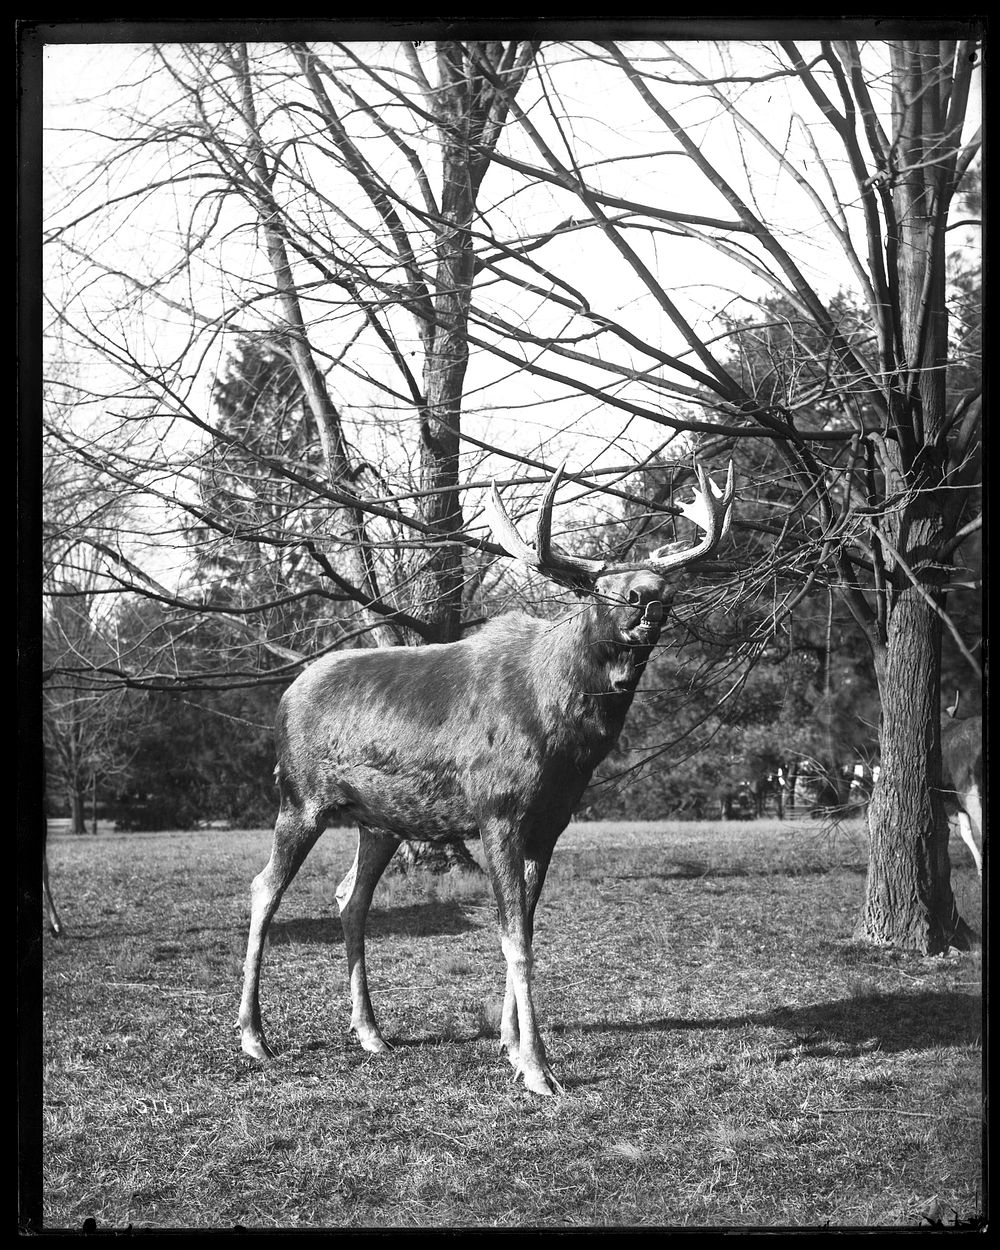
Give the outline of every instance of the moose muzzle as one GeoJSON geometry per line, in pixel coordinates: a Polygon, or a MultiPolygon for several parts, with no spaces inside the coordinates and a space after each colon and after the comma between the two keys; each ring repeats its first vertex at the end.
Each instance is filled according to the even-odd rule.
{"type": "Polygon", "coordinates": [[[651,601],[646,604],[642,620],[642,624],[648,627],[659,629],[662,624],[664,613],[664,607],[662,601],[657,599],[651,601]]]}
{"type": "Polygon", "coordinates": [[[625,632],[627,639],[635,644],[644,645],[651,645],[655,643],[659,635],[665,613],[664,603],[658,599],[650,599],[644,604],[642,612],[636,616],[625,632]]]}

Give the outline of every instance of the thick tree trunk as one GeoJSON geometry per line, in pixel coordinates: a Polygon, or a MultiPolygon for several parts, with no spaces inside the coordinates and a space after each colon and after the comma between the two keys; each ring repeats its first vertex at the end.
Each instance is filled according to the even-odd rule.
{"type": "MultiPolygon", "coordinates": [[[[443,123],[438,127],[442,154],[441,220],[435,247],[437,256],[432,297],[433,324],[425,329],[424,406],[420,416],[420,474],[422,519],[443,534],[459,531],[464,523],[458,489],[462,402],[468,358],[467,330],[475,263],[470,231],[475,207],[475,191],[471,178],[472,155],[469,144],[473,91],[469,68],[461,43],[443,42],[437,46],[441,82],[436,105],[443,123]]],[[[432,548],[416,586],[418,600],[415,610],[432,626],[434,641],[445,643],[461,637],[463,568],[460,547],[440,544],[432,548]]]]}
{"type": "MultiPolygon", "coordinates": [[[[467,314],[460,284],[456,281],[456,289],[434,301],[438,317],[433,348],[428,351],[425,368],[426,405],[420,422],[420,485],[425,494],[421,502],[421,518],[442,534],[460,531],[464,520],[458,490],[462,393],[468,353],[465,337],[467,314]]],[[[417,598],[414,610],[432,627],[434,641],[445,643],[458,639],[461,635],[463,566],[460,546],[437,544],[431,549],[415,589],[417,598]]],[[[440,273],[442,284],[449,286],[454,279],[453,266],[442,262],[440,273]]]]}
{"type": "Polygon", "coordinates": [[[950,198],[948,147],[958,136],[944,136],[950,86],[949,67],[935,41],[904,41],[890,44],[893,78],[894,161],[892,246],[897,258],[901,373],[890,399],[889,435],[879,444],[887,494],[904,487],[909,499],[900,507],[886,509],[880,521],[881,552],[886,558],[885,634],[875,647],[875,663],[882,704],[881,769],[869,807],[870,860],[865,900],[855,936],[929,954],[954,946],[968,949],[978,938],[959,916],[951,886],[947,822],[941,799],[940,712],[941,620],[935,609],[944,603],[945,566],[936,554],[947,536],[943,523],[947,476],[947,413],[945,381],[948,358],[945,235],[947,206],[950,198]]]}
{"type": "MultiPolygon", "coordinates": [[[[444,536],[459,531],[464,523],[458,486],[462,404],[469,353],[467,335],[476,262],[472,233],[478,193],[511,103],[534,58],[534,45],[496,42],[465,44],[458,41],[439,41],[436,46],[439,83],[434,99],[441,156],[441,199],[435,244],[436,262],[432,286],[432,324],[421,327],[425,353],[423,374],[424,402],[420,417],[421,518],[444,536]]],[[[434,546],[415,585],[416,610],[432,628],[433,641],[448,642],[461,637],[464,576],[461,547],[441,543],[434,546]]]]}
{"type": "MultiPolygon", "coordinates": [[[[433,297],[433,324],[425,329],[424,402],[420,417],[420,486],[425,493],[420,502],[421,519],[443,534],[460,530],[464,522],[458,489],[462,402],[468,358],[467,328],[474,269],[474,257],[470,232],[475,196],[470,181],[470,154],[466,140],[471,88],[461,46],[451,42],[439,45],[438,61],[442,76],[437,109],[454,124],[439,127],[442,150],[442,196],[433,297]]],[[[463,569],[461,548],[440,543],[432,548],[414,585],[414,610],[431,626],[433,642],[446,643],[461,637],[463,569]]],[[[395,859],[401,870],[421,868],[439,875],[458,868],[480,871],[459,839],[443,844],[403,844],[395,859]]]]}
{"type": "Polygon", "coordinates": [[[403,842],[392,863],[402,872],[419,868],[438,874],[454,871],[459,871],[482,875],[484,871],[470,853],[462,839],[455,838],[446,843],[439,844],[403,842]]]}
{"type": "Polygon", "coordinates": [[[939,690],[940,620],[913,586],[899,595],[892,616],[887,647],[876,664],[882,702],[881,769],[868,809],[870,856],[864,903],[855,931],[856,938],[932,955],[953,946],[968,950],[978,938],[959,916],[951,886],[947,822],[940,795],[940,737],[939,690]]]}

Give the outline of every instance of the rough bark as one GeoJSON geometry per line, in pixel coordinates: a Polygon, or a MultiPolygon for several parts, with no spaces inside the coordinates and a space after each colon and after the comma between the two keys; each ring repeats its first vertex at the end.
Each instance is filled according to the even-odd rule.
{"type": "Polygon", "coordinates": [[[901,594],[892,616],[888,644],[877,666],[882,705],[881,769],[868,810],[870,857],[863,907],[854,934],[860,939],[934,955],[952,946],[968,949],[977,937],[959,916],[951,886],[948,826],[938,787],[927,780],[940,777],[939,691],[940,620],[914,588],[901,594]]]}
{"type": "MultiPolygon", "coordinates": [[[[421,518],[443,534],[461,529],[463,522],[458,486],[462,396],[468,360],[468,343],[466,335],[474,270],[474,257],[470,232],[475,199],[470,177],[470,154],[467,141],[470,85],[458,44],[442,44],[439,53],[442,87],[440,106],[444,119],[440,128],[442,147],[442,197],[433,301],[434,323],[426,337],[423,378],[425,403],[420,422],[420,486],[425,493],[421,518]]],[[[460,637],[463,573],[460,547],[441,544],[431,549],[418,588],[420,610],[432,626],[435,642],[450,642],[460,637]]]]}
{"type": "MultiPolygon", "coordinates": [[[[475,72],[461,43],[445,42],[438,45],[438,64],[441,87],[437,99],[442,160],[442,185],[433,296],[433,324],[422,327],[425,352],[423,376],[424,404],[420,417],[420,482],[422,491],[421,518],[442,534],[459,531],[463,525],[459,483],[462,399],[469,352],[467,330],[476,262],[471,233],[478,189],[486,167],[482,147],[496,141],[489,120],[496,115],[498,98],[485,77],[475,72]]],[[[461,637],[464,575],[461,547],[441,544],[431,548],[416,586],[417,609],[432,628],[431,640],[445,644],[461,637]]],[[[481,871],[460,839],[448,843],[418,847],[404,843],[396,857],[401,866],[442,873],[454,870],[481,871]]],[[[500,56],[502,48],[478,48],[479,56],[500,56]]]]}
{"type": "Polygon", "coordinates": [[[406,872],[412,869],[424,869],[436,874],[440,874],[453,871],[466,872],[476,875],[485,875],[484,871],[470,853],[462,839],[456,838],[446,843],[440,844],[403,842],[393,862],[399,871],[406,872]]]}
{"type": "MultiPolygon", "coordinates": [[[[423,375],[424,403],[420,418],[420,466],[422,519],[443,535],[459,531],[464,524],[458,487],[462,400],[469,353],[467,332],[476,262],[471,232],[479,189],[506,110],[504,98],[510,86],[515,92],[531,58],[523,58],[506,85],[495,86],[488,75],[499,65],[514,65],[516,43],[505,50],[502,44],[465,46],[453,40],[437,44],[439,88],[434,98],[442,163],[440,204],[432,298],[433,320],[421,327],[425,351],[423,375]]],[[[419,609],[432,627],[434,642],[450,642],[461,636],[463,569],[460,547],[443,543],[431,548],[417,587],[419,609]]]]}
{"type": "Polygon", "coordinates": [[[886,436],[877,443],[887,494],[902,493],[898,507],[884,511],[874,553],[885,562],[881,636],[874,641],[875,668],[882,701],[881,770],[869,808],[870,861],[864,905],[855,931],[859,938],[929,953],[972,945],[978,938],[959,915],[951,888],[947,819],[941,797],[940,704],[941,640],[947,562],[938,557],[949,535],[945,520],[948,477],[946,382],[948,359],[945,230],[961,127],[948,134],[948,111],[954,88],[949,61],[935,41],[903,41],[891,44],[894,136],[887,256],[896,291],[894,323],[885,336],[897,353],[886,436]]]}

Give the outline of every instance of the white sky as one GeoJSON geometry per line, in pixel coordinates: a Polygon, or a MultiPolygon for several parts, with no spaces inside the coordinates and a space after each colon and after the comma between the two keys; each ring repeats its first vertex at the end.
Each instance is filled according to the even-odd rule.
{"type": "MultiPolygon", "coordinates": [[[[48,45],[44,58],[48,224],[77,216],[119,190],[113,176],[89,181],[84,172],[94,157],[95,141],[82,132],[106,127],[102,115],[107,95],[122,108],[151,111],[158,100],[137,72],[135,45],[48,45]]],[[[474,414],[480,401],[511,406],[508,421],[494,414],[487,425],[492,439],[520,441],[524,449],[566,427],[575,462],[622,461],[621,450],[605,447],[609,416],[592,400],[550,403],[542,410],[520,407],[551,396],[551,389],[474,350],[468,378],[466,428],[481,435],[484,427],[474,414]],[[480,389],[500,375],[506,379],[500,393],[480,389]]],[[[583,288],[594,306],[617,317],[670,352],[681,345],[677,333],[601,235],[593,231],[551,242],[543,251],[544,262],[583,288]]],[[[745,270],[723,262],[712,249],[663,233],[652,252],[660,281],[694,321],[701,317],[709,336],[718,325],[717,313],[766,292],[745,270]]],[[[593,67],[582,63],[573,73],[562,69],[559,79],[564,102],[580,101],[571,123],[576,151],[603,156],[613,135],[618,153],[662,130],[619,76],[602,75],[598,92],[593,67]]],[[[807,277],[825,297],[850,283],[850,273],[814,207],[787,178],[759,182],[754,205],[766,220],[782,221],[782,240],[794,249],[807,277]]],[[[733,209],[693,174],[687,160],[666,154],[656,164],[595,166],[587,177],[603,180],[619,194],[686,211],[733,218],[733,209]]],[[[175,198],[177,222],[164,214],[168,200],[158,199],[155,217],[142,207],[123,217],[114,237],[103,241],[106,255],[153,279],[170,263],[156,238],[169,246],[187,207],[182,191],[175,198]]],[[[822,170],[807,151],[805,125],[821,144],[833,137],[815,112],[791,118],[784,84],[779,80],[765,90],[747,91],[740,108],[781,150],[805,153],[803,170],[825,192],[822,170]]],[[[99,284],[88,288],[83,304],[101,332],[129,341],[131,348],[151,361],[168,358],[179,350],[179,331],[168,309],[162,319],[152,307],[118,325],[109,320],[99,284]]],[[[731,131],[704,90],[691,91],[683,105],[683,122],[700,119],[699,138],[704,153],[724,165],[736,184],[760,162],[760,149],[749,139],[735,151],[731,131]]],[[[569,214],[582,216],[578,200],[545,186],[515,204],[518,223],[552,226],[569,214]]],[[[231,344],[224,339],[215,342],[201,359],[202,373],[192,392],[193,403],[205,406],[206,385],[231,344]]],[[[772,53],[738,42],[724,50],[744,73],[771,67],[772,53]]],[[[129,177],[156,177],[170,151],[138,152],[129,177]]],[[[624,438],[646,448],[662,441],[667,431],[633,421],[624,438]]],[[[717,55],[711,44],[679,44],[683,56],[699,63],[717,55]]],[[[535,332],[546,332],[544,312],[527,301],[520,307],[535,332]]],[[[187,294],[208,309],[217,301],[217,291],[207,286],[187,294]]],[[[90,379],[99,390],[106,365],[92,362],[90,379]]],[[[233,250],[244,246],[231,240],[226,255],[234,272],[242,267],[233,250]]],[[[495,197],[507,174],[497,169],[487,186],[495,197]]],[[[502,236],[503,207],[490,212],[490,222],[502,236]]],[[[536,101],[530,115],[544,126],[544,109],[536,101]]],[[[854,200],[853,184],[843,183],[845,204],[854,200]]],[[[684,73],[677,65],[664,62],[663,72],[684,73]]],[[[372,58],[384,59],[386,49],[372,48],[372,58]]],[[[558,137],[550,127],[547,133],[558,151],[558,137]]],[[[349,405],[352,395],[341,392],[340,401],[349,405]]],[[[530,104],[529,87],[520,99],[530,104]]]]}

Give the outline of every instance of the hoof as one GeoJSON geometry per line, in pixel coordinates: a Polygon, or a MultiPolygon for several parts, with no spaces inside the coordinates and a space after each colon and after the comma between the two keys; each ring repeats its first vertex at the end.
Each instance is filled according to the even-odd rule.
{"type": "Polygon", "coordinates": [[[241,1038],[241,1049],[249,1057],[259,1061],[275,1059],[274,1053],[267,1044],[262,1034],[245,1033],[241,1038]]]}
{"type": "Polygon", "coordinates": [[[393,1048],[382,1036],[377,1030],[369,1030],[361,1031],[353,1027],[349,1031],[355,1034],[360,1045],[366,1052],[377,1055],[390,1053],[393,1048]]]}
{"type": "Polygon", "coordinates": [[[555,1077],[548,1065],[541,1069],[521,1072],[525,1087],[529,1092],[542,1096],[565,1095],[565,1089],[555,1077]]]}
{"type": "Polygon", "coordinates": [[[541,1096],[563,1095],[566,1091],[557,1079],[547,1061],[543,1061],[527,1067],[515,1063],[515,1077],[520,1076],[523,1080],[525,1087],[528,1091],[541,1096]]]}

